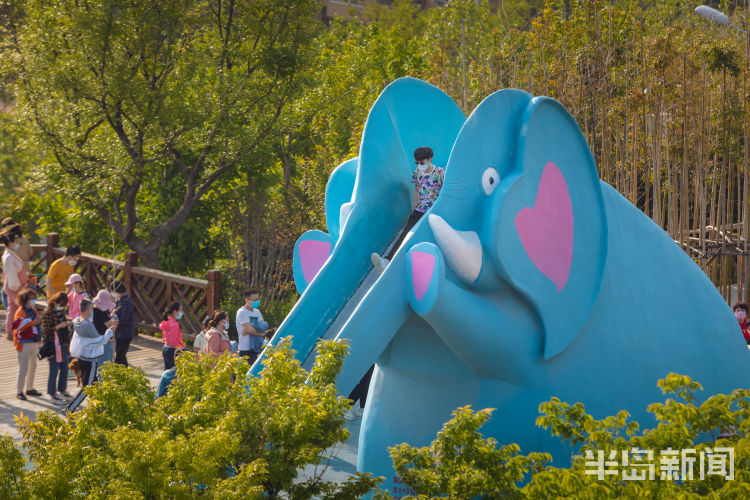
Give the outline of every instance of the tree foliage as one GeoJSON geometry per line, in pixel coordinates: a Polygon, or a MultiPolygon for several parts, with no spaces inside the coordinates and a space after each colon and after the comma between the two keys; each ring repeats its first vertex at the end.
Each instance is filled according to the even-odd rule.
{"type": "Polygon", "coordinates": [[[750,391],[738,388],[728,395],[715,394],[697,405],[695,392],[703,388],[688,377],[672,373],[657,383],[664,393],[670,395],[665,401],[651,404],[647,409],[655,416],[656,427],[641,430],[639,424],[631,420],[627,411],[598,420],[588,414],[581,403],[570,404],[555,398],[541,404],[537,424],[557,436],[574,451],[571,465],[561,464],[544,465],[549,455],[537,453],[522,456],[516,444],[497,447],[495,440],[483,438],[478,429],[490,418],[491,410],[474,411],[467,407],[456,410],[429,447],[417,448],[404,444],[390,448],[395,468],[402,480],[418,494],[403,498],[525,498],[534,499],[567,498],[611,499],[620,498],[746,498],[750,489],[750,391]],[[717,447],[734,449],[734,479],[729,480],[717,473],[700,478],[699,464],[696,459],[693,479],[670,480],[659,473],[662,459],[671,460],[670,450],[695,450],[695,457],[717,447]],[[625,480],[620,472],[627,468],[619,457],[634,450],[653,451],[652,463],[656,466],[653,480],[625,480]],[[588,463],[587,452],[595,458],[600,451],[622,466],[616,473],[599,478],[588,463]]]}
{"type": "Polygon", "coordinates": [[[10,24],[10,40],[2,54],[17,74],[15,89],[19,117],[28,125],[34,145],[48,154],[37,172],[39,186],[54,187],[76,202],[96,211],[122,240],[139,253],[147,264],[156,267],[159,246],[187,220],[194,206],[222,176],[232,174],[271,132],[285,105],[296,91],[296,76],[317,25],[313,18],[318,6],[313,0],[235,2],[214,0],[133,2],[102,0],[93,2],[26,0],[22,5],[25,16],[21,25],[10,24]],[[155,213],[144,202],[145,196],[161,200],[169,209],[155,213]]]}
{"type": "Polygon", "coordinates": [[[545,453],[532,453],[527,456],[520,455],[518,444],[509,444],[498,447],[497,441],[491,438],[484,438],[477,430],[491,418],[492,408],[473,412],[470,407],[463,407],[454,411],[451,420],[447,422],[429,447],[415,448],[405,443],[390,448],[395,470],[405,483],[420,494],[428,497],[469,498],[521,498],[517,485],[529,472],[539,472],[551,457],[545,453]]]}

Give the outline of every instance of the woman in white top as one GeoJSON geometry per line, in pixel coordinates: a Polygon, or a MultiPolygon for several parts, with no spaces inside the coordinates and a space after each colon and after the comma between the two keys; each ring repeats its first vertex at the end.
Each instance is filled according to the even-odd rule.
{"type": "Polygon", "coordinates": [[[17,302],[17,295],[23,288],[27,281],[27,274],[22,260],[16,253],[20,246],[20,237],[15,233],[11,232],[13,226],[7,226],[0,234],[0,243],[5,244],[6,248],[2,257],[3,271],[3,290],[6,294],[8,299],[8,309],[6,317],[6,325],[7,339],[12,341],[12,325],[18,307],[17,302]]]}
{"type": "Polygon", "coordinates": [[[206,335],[209,329],[209,324],[211,319],[208,315],[203,321],[203,328],[199,334],[198,334],[193,342],[193,348],[194,352],[199,353],[204,346],[207,344],[206,335]]]}

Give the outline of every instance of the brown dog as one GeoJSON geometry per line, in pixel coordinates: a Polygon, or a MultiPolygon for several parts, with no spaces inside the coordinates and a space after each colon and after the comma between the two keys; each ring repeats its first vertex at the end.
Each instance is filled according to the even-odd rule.
{"type": "Polygon", "coordinates": [[[82,386],[83,382],[82,371],[79,365],[78,359],[73,358],[68,365],[69,369],[73,371],[76,378],[77,384],[78,387],[82,386]]]}

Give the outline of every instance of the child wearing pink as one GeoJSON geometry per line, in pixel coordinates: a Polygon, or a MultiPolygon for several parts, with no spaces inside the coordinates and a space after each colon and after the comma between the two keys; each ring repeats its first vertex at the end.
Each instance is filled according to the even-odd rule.
{"type": "Polygon", "coordinates": [[[74,319],[81,315],[80,304],[81,300],[86,297],[86,293],[79,293],[75,291],[71,291],[68,295],[69,307],[69,313],[71,318],[74,319]]]}
{"type": "Polygon", "coordinates": [[[71,288],[71,290],[68,294],[69,312],[70,319],[74,319],[81,315],[80,304],[81,300],[88,297],[83,288],[83,282],[82,278],[79,274],[75,273],[70,276],[65,285],[71,288]]]}
{"type": "Polygon", "coordinates": [[[159,325],[162,331],[163,340],[165,345],[175,348],[184,348],[185,346],[182,338],[180,325],[174,317],[170,317],[166,321],[162,321],[159,325]]]}

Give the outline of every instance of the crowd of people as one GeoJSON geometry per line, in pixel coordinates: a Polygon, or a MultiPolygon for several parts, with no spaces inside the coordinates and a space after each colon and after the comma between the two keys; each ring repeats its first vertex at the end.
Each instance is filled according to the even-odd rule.
{"type": "MultiPolygon", "coordinates": [[[[128,367],[127,352],[135,334],[135,313],[133,304],[123,281],[115,281],[105,289],[98,290],[92,299],[82,276],[75,272],[82,251],[76,246],[67,247],[64,255],[49,265],[46,279],[47,303],[43,308],[36,304],[37,288],[29,267],[29,261],[33,253],[20,225],[10,218],[6,218],[0,227],[0,241],[5,247],[2,257],[2,286],[3,306],[7,310],[5,328],[7,339],[13,342],[18,357],[17,398],[25,401],[30,396],[44,396],[34,387],[37,361],[46,360],[49,364],[46,394],[52,404],[67,405],[67,411],[74,412],[85,398],[84,387],[95,382],[98,368],[104,363],[111,361],[128,367]],[[68,391],[68,370],[73,371],[81,388],[75,395],[68,391]]],[[[216,311],[202,322],[203,330],[196,336],[192,349],[200,355],[218,356],[226,352],[235,352],[252,364],[274,333],[259,311],[260,293],[255,289],[244,293],[244,304],[236,313],[238,342],[229,339],[230,316],[224,311],[216,311]]],[[[180,324],[184,314],[182,304],[173,301],[165,309],[160,327],[162,333],[164,370],[174,376],[176,355],[187,349],[180,324]]]]}
{"type": "Polygon", "coordinates": [[[74,271],[82,252],[77,246],[68,246],[64,255],[53,262],[49,267],[46,280],[47,304],[43,308],[37,305],[37,284],[29,269],[29,261],[33,253],[20,225],[11,218],[5,218],[0,226],[0,241],[5,247],[2,257],[2,287],[3,305],[6,310],[5,330],[7,340],[12,341],[18,356],[17,398],[24,401],[30,396],[44,396],[35,388],[36,362],[46,360],[49,364],[46,394],[52,404],[67,405],[68,411],[75,411],[85,396],[83,388],[95,381],[98,366],[113,359],[113,351],[117,353],[114,361],[127,366],[127,349],[135,334],[134,307],[122,281],[114,281],[108,289],[101,289],[91,300],[82,276],[74,271]],[[69,369],[74,372],[81,388],[75,396],[68,391],[68,379],[69,369]]]}

